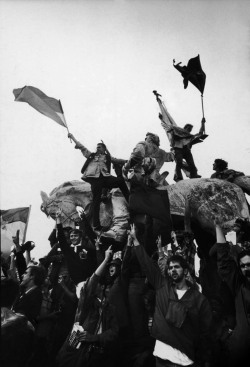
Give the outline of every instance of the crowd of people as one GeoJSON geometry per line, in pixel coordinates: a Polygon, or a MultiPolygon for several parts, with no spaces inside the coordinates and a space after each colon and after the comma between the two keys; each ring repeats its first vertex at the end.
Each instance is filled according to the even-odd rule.
{"type": "MultiPolygon", "coordinates": [[[[201,256],[200,274],[195,267],[195,257],[199,251],[193,233],[173,228],[170,212],[166,179],[168,172],[159,173],[164,163],[176,161],[176,182],[183,179],[181,170],[184,166],[190,174],[190,179],[199,178],[191,152],[192,140],[191,125],[185,127],[183,135],[179,132],[170,153],[161,149],[157,134],[147,133],[145,140],[138,143],[127,160],[113,158],[102,141],[93,154],[69,133],[69,138],[73,140],[86,159],[82,169],[82,179],[91,185],[93,220],[90,224],[83,211],[80,215],[79,225],[75,228],[63,226],[61,208],[56,211],[56,225],[49,237],[51,251],[36,264],[30,260],[34,242],[19,243],[19,232],[13,240],[13,246],[8,261],[1,256],[1,366],[16,367],[93,367],[102,366],[117,367],[173,367],[178,366],[211,367],[243,365],[250,358],[250,230],[249,220],[236,219],[234,228],[236,244],[228,243],[216,215],[214,221],[216,240],[209,252],[214,273],[210,284],[214,292],[206,293],[203,287],[204,264],[201,256]],[[100,223],[99,211],[102,200],[107,202],[109,190],[119,187],[130,209],[130,228],[124,243],[109,242],[108,237],[104,242],[102,236],[106,229],[100,223]],[[117,176],[111,175],[111,164],[117,176]]],[[[215,173],[211,177],[231,181],[240,174],[235,171],[222,175],[227,167],[227,162],[217,159],[214,164],[215,173]]]]}

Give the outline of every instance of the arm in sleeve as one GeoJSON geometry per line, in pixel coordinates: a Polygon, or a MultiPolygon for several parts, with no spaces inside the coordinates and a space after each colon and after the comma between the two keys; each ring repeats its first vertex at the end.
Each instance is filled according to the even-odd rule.
{"type": "Polygon", "coordinates": [[[196,359],[197,357],[197,362],[201,363],[202,366],[206,363],[204,362],[209,362],[211,358],[211,337],[212,337],[211,333],[212,313],[208,300],[204,298],[201,304],[199,312],[199,331],[200,329],[199,336],[198,345],[196,359]]]}
{"type": "Polygon", "coordinates": [[[57,224],[58,234],[58,240],[60,247],[65,255],[70,252],[70,248],[67,243],[63,230],[63,227],[61,223],[59,223],[57,224]]]}
{"type": "Polygon", "coordinates": [[[134,247],[136,255],[141,267],[143,272],[145,272],[146,276],[147,276],[148,280],[155,289],[161,288],[162,282],[166,280],[165,279],[162,275],[160,270],[157,264],[154,263],[152,259],[148,256],[145,250],[142,245],[140,245],[134,247]]]}
{"type": "Polygon", "coordinates": [[[127,289],[129,282],[130,263],[130,262],[132,254],[132,247],[130,246],[126,246],[125,252],[123,258],[121,269],[121,281],[124,288],[125,289],[127,289]]]}
{"type": "Polygon", "coordinates": [[[222,280],[226,282],[228,285],[232,293],[235,294],[236,284],[237,286],[238,275],[238,271],[236,262],[230,254],[230,248],[228,243],[217,243],[217,260],[218,272],[222,280]]]}
{"type": "Polygon", "coordinates": [[[22,279],[23,275],[25,272],[27,268],[27,266],[23,252],[22,253],[21,251],[16,253],[16,266],[20,279],[22,279]]]}
{"type": "Polygon", "coordinates": [[[170,162],[174,161],[174,154],[171,152],[167,152],[163,150],[162,149],[164,157],[164,162],[170,162]]]}
{"type": "Polygon", "coordinates": [[[90,156],[91,152],[85,147],[81,144],[81,147],[80,148],[76,148],[76,149],[80,149],[84,157],[88,158],[90,156]]]}
{"type": "Polygon", "coordinates": [[[74,141],[75,145],[75,149],[80,149],[83,155],[87,158],[90,156],[91,152],[82,144],[72,135],[74,134],[68,134],[68,137],[74,141]]]}
{"type": "Polygon", "coordinates": [[[111,161],[113,164],[117,164],[124,165],[125,164],[127,160],[113,157],[111,155],[111,161]]]}
{"type": "Polygon", "coordinates": [[[129,161],[128,160],[125,164],[125,168],[128,169],[129,169],[136,165],[141,163],[145,156],[145,145],[143,142],[139,142],[141,143],[138,143],[131,154],[129,161]]]}

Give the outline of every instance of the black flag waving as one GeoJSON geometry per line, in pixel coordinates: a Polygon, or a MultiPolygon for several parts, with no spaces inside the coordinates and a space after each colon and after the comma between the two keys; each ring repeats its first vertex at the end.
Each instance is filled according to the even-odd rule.
{"type": "Polygon", "coordinates": [[[184,79],[183,82],[185,90],[186,89],[189,81],[203,94],[204,89],[205,87],[206,75],[202,69],[199,54],[198,56],[193,58],[189,60],[187,66],[180,66],[181,62],[177,64],[175,64],[175,60],[173,60],[173,64],[176,69],[180,72],[184,79]]]}

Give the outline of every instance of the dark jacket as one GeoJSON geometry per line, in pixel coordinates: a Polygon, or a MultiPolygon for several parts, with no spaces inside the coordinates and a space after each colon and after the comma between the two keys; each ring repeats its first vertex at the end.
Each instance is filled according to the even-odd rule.
{"type": "Polygon", "coordinates": [[[25,315],[30,322],[34,325],[36,325],[36,321],[35,321],[40,312],[42,301],[42,293],[41,288],[37,287],[26,293],[22,294],[17,300],[14,305],[14,311],[25,315]]]}
{"type": "MultiPolygon", "coordinates": [[[[92,161],[97,153],[91,153],[89,157],[86,160],[81,170],[82,175],[83,174],[91,161],[92,161]]],[[[110,173],[111,167],[111,158],[110,154],[104,154],[106,155],[107,163],[106,162],[108,172],[110,173]]]]}
{"type": "MultiPolygon", "coordinates": [[[[58,234],[58,240],[63,254],[66,262],[70,277],[76,285],[77,284],[85,280],[92,274],[96,267],[96,258],[95,249],[88,248],[86,258],[81,258],[79,253],[74,252],[74,249],[68,244],[64,235],[63,228],[61,224],[57,224],[58,234]]],[[[81,252],[86,247],[81,246],[80,248],[81,252]]]]}
{"type": "MultiPolygon", "coordinates": [[[[100,306],[96,296],[96,288],[99,281],[101,278],[94,273],[86,282],[81,292],[75,319],[75,322],[79,322],[79,324],[83,326],[84,330],[87,330],[89,333],[94,334],[96,333],[96,328],[100,315],[100,306]]],[[[115,342],[118,335],[118,327],[117,320],[115,316],[115,311],[113,307],[107,300],[102,308],[102,314],[101,318],[102,326],[102,332],[98,336],[98,343],[103,347],[109,347],[109,345],[115,342]]]]}
{"type": "Polygon", "coordinates": [[[184,353],[195,362],[204,362],[209,360],[210,356],[210,347],[209,334],[212,317],[212,315],[208,301],[200,292],[192,288],[188,289],[181,299],[178,299],[177,295],[171,284],[170,280],[162,275],[158,265],[154,263],[144,250],[143,246],[136,246],[135,251],[142,268],[145,272],[149,281],[156,291],[156,301],[154,317],[152,329],[152,336],[156,339],[173,347],[184,353]]]}
{"type": "Polygon", "coordinates": [[[235,261],[231,255],[230,257],[230,248],[228,244],[217,244],[217,256],[218,272],[222,279],[226,282],[235,298],[236,320],[236,325],[229,340],[229,352],[232,357],[238,360],[241,358],[244,360],[250,357],[250,284],[243,276],[235,261]]]}

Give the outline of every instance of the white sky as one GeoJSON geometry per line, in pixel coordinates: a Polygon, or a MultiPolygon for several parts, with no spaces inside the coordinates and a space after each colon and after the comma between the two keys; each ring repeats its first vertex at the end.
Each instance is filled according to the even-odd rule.
{"type": "MultiPolygon", "coordinates": [[[[84,159],[67,137],[67,130],[48,118],[40,114],[26,103],[14,102],[13,89],[29,85],[39,88],[47,95],[61,100],[70,131],[93,152],[100,139],[104,140],[113,156],[127,159],[137,142],[143,140],[148,130],[160,136],[162,148],[169,151],[169,143],[158,118],[159,109],[152,91],[156,89],[161,94],[171,114],[179,126],[189,123],[194,124],[194,132],[198,132],[202,115],[200,93],[192,84],[184,91],[181,74],[172,66],[173,59],[186,65],[189,59],[200,54],[201,63],[207,77],[204,95],[204,105],[208,137],[204,143],[193,146],[193,154],[200,174],[204,177],[210,177],[214,158],[223,158],[229,162],[229,167],[250,174],[250,125],[249,121],[250,111],[250,2],[246,0],[221,1],[181,0],[177,1],[149,0],[99,0],[88,1],[60,0],[48,1],[0,0],[0,81],[1,197],[1,210],[32,205],[30,220],[26,239],[35,241],[36,245],[33,255],[37,258],[47,253],[49,249],[48,237],[54,225],[54,221],[46,217],[40,210],[40,191],[51,192],[53,188],[68,180],[80,179],[80,172],[84,159]]],[[[168,183],[173,183],[174,164],[168,163],[162,169],[170,171],[168,183]]]]}

